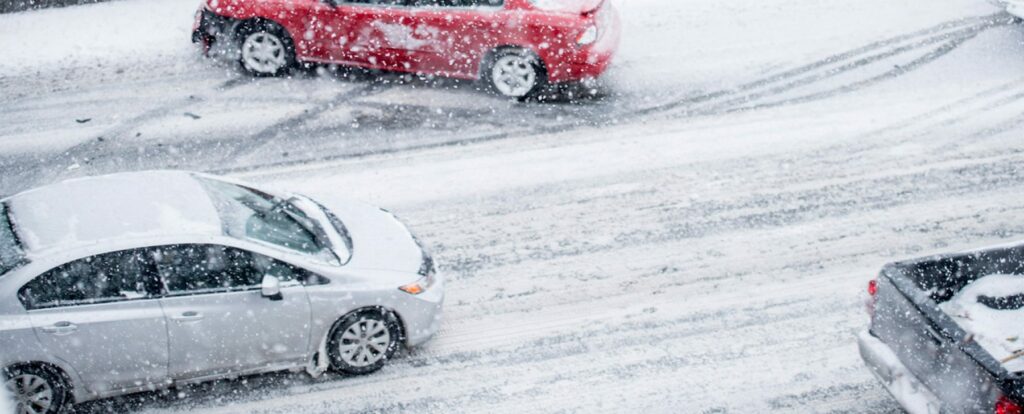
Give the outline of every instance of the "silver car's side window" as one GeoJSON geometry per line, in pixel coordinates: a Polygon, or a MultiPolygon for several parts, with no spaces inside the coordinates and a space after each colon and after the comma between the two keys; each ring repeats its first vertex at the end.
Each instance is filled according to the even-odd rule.
{"type": "Polygon", "coordinates": [[[140,250],[128,250],[94,256],[65,264],[49,271],[35,278],[19,290],[19,298],[28,310],[151,298],[160,294],[159,283],[150,264],[140,250]]]}
{"type": "Polygon", "coordinates": [[[197,245],[186,244],[159,247],[150,249],[154,262],[168,293],[172,295],[193,294],[256,289],[261,285],[262,277],[253,266],[251,254],[238,249],[215,245],[197,245]]]}
{"type": "Polygon", "coordinates": [[[261,275],[267,275],[276,277],[279,281],[288,281],[298,279],[301,271],[290,265],[263,255],[252,253],[254,269],[261,275]]]}

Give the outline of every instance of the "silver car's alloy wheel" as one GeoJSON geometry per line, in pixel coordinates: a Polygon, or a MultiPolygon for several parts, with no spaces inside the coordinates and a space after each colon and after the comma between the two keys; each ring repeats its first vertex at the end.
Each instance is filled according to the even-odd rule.
{"type": "Polygon", "coordinates": [[[43,378],[35,375],[27,374],[22,374],[14,377],[6,382],[7,389],[12,394],[17,405],[16,413],[21,414],[41,414],[49,412],[50,408],[52,407],[54,394],[50,384],[43,378]]]}
{"type": "Polygon", "coordinates": [[[532,59],[527,56],[517,55],[506,55],[498,58],[495,62],[492,68],[491,78],[495,88],[503,95],[511,97],[523,97],[533,90],[537,82],[537,70],[532,59]]]}
{"type": "Polygon", "coordinates": [[[385,322],[373,319],[363,318],[349,326],[343,333],[338,348],[340,357],[348,364],[355,367],[366,367],[376,363],[386,356],[391,340],[390,332],[385,322]]]}
{"type": "Polygon", "coordinates": [[[247,36],[241,47],[242,61],[249,69],[258,72],[268,74],[274,74],[286,66],[287,62],[285,45],[279,37],[270,33],[264,32],[257,32],[247,36]]]}

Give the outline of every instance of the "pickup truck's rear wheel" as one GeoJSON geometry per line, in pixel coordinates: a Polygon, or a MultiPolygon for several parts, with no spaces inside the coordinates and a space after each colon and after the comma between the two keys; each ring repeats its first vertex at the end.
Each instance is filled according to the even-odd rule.
{"type": "Polygon", "coordinates": [[[244,70],[255,76],[278,76],[283,74],[295,64],[294,45],[285,30],[275,24],[267,22],[258,22],[254,23],[246,23],[239,29],[240,49],[240,63],[244,70]]]}
{"type": "Polygon", "coordinates": [[[328,350],[333,367],[342,372],[352,374],[366,374],[379,370],[393,354],[397,350],[401,334],[396,320],[385,313],[377,310],[365,310],[350,314],[339,321],[332,333],[328,343],[328,350]]]}

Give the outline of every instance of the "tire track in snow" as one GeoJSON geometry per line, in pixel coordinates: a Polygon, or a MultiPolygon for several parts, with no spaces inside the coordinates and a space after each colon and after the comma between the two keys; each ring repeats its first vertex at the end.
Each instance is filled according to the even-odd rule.
{"type": "Polygon", "coordinates": [[[338,153],[252,165],[232,165],[211,171],[220,174],[252,171],[262,168],[275,168],[424,150],[478,144],[499,140],[542,134],[558,133],[585,127],[599,127],[634,122],[640,119],[681,109],[684,116],[704,116],[748,110],[762,109],[823,99],[854,91],[907,74],[946,55],[981,32],[1008,24],[1012,21],[1004,12],[992,15],[953,20],[907,34],[875,42],[855,49],[832,55],[814,62],[735,87],[683,99],[647,108],[616,111],[601,114],[599,119],[578,119],[484,134],[461,138],[448,139],[389,148],[356,149],[338,153]],[[894,57],[906,55],[932,46],[938,43],[943,44],[905,65],[867,79],[833,88],[827,91],[771,103],[760,104],[752,107],[742,105],[758,100],[763,100],[792,90],[821,82],[894,57]]]}
{"type": "Polygon", "coordinates": [[[223,162],[229,163],[247,154],[254,153],[282,134],[294,129],[324,113],[340,105],[357,98],[362,98],[383,92],[389,89],[387,85],[368,84],[338,93],[332,98],[306,109],[302,113],[271,125],[257,133],[240,140],[245,144],[237,146],[224,157],[223,162]]]}
{"type": "Polygon", "coordinates": [[[895,57],[909,54],[943,42],[947,42],[903,67],[898,67],[874,78],[841,86],[830,91],[777,102],[754,105],[748,109],[757,109],[811,101],[854,91],[881,81],[906,74],[951,52],[964,42],[973,38],[983,31],[1008,24],[1013,20],[1001,13],[993,15],[949,22],[912,34],[881,41],[861,48],[831,56],[805,66],[741,86],[732,91],[728,90],[708,94],[706,99],[678,101],[640,110],[628,115],[648,115],[682,109],[684,115],[704,115],[745,110],[744,104],[778,95],[797,88],[814,84],[895,57]],[[711,104],[708,108],[699,107],[692,111],[688,106],[712,101],[720,97],[730,97],[735,95],[741,95],[723,102],[711,104]],[[922,34],[936,35],[907,44],[901,43],[918,38],[922,34]],[[827,68],[855,58],[857,59],[831,69],[827,68]],[[876,54],[860,57],[866,53],[882,50],[876,54]],[[890,49],[881,49],[888,46],[898,46],[890,49]],[[765,87],[771,87],[764,91],[756,91],[765,87]],[[786,82],[779,86],[771,86],[781,82],[786,82]],[[964,23],[971,23],[963,27],[959,27],[964,23]],[[815,73],[819,68],[825,71],[815,73]]]}
{"type": "MultiPolygon", "coordinates": [[[[849,163],[844,148],[820,150],[829,143],[814,143],[812,147],[702,162],[685,161],[662,167],[638,164],[631,171],[574,180],[558,180],[476,197],[446,198],[397,210],[425,240],[446,241],[437,252],[439,263],[465,263],[467,258],[485,257],[485,266],[451,267],[446,329],[432,342],[370,377],[337,377],[309,381],[300,374],[256,377],[181,391],[188,397],[137,397],[135,408],[114,405],[110,412],[354,412],[661,411],[775,412],[892,410],[894,404],[858,361],[851,332],[864,326],[859,297],[863,283],[889,257],[914,255],[949,244],[958,248],[1024,234],[1019,196],[1024,180],[1017,168],[1024,154],[993,154],[967,145],[924,153],[915,165],[891,165],[886,147],[878,146],[849,163]],[[684,204],[699,181],[721,190],[684,204]],[[807,159],[795,169],[777,168],[792,158],[807,159]],[[530,295],[515,295],[532,286],[548,287],[530,295]],[[501,286],[514,289],[495,296],[501,286]],[[579,198],[580,190],[597,195],[579,198]]],[[[957,136],[917,140],[926,145],[957,142],[957,136]]],[[[1020,150],[1020,142],[1005,137],[1007,147],[1020,150]]],[[[565,143],[567,155],[576,153],[571,141],[565,143]]],[[[651,145],[625,137],[632,145],[651,145]]]]}
{"type": "MultiPolygon", "coordinates": [[[[100,133],[97,139],[91,139],[68,148],[53,156],[30,160],[27,165],[5,166],[4,170],[18,169],[19,176],[26,177],[33,177],[38,182],[50,182],[57,181],[69,171],[76,169],[83,163],[89,163],[93,159],[104,154],[109,146],[129,136],[147,122],[165,117],[208,99],[205,95],[196,94],[159,105],[134,116],[100,133]]],[[[221,93],[245,84],[244,78],[233,78],[213,88],[212,92],[221,93]]],[[[23,182],[19,184],[8,183],[3,187],[13,191],[18,191],[36,183],[23,182]]]]}

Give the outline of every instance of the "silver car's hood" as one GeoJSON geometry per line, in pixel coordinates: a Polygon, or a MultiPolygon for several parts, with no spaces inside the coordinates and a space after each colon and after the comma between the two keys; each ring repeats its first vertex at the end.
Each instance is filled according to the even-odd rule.
{"type": "Polygon", "coordinates": [[[360,203],[342,203],[326,206],[343,222],[352,240],[352,257],[345,267],[350,268],[395,271],[416,274],[423,262],[422,250],[408,229],[390,213],[378,208],[360,203]]]}

